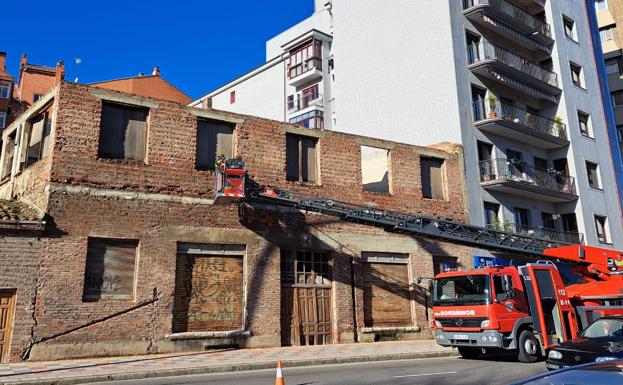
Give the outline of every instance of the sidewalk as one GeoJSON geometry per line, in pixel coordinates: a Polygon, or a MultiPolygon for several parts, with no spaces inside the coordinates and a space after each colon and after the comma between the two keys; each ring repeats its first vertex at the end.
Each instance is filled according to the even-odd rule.
{"type": "Polygon", "coordinates": [[[456,351],[438,346],[434,340],[385,342],[317,346],[230,350],[191,353],[71,360],[59,361],[19,363],[0,365],[0,384],[76,384],[115,380],[122,380],[210,373],[276,368],[277,360],[282,360],[284,368],[298,366],[402,359],[425,358],[456,356],[456,351]]]}

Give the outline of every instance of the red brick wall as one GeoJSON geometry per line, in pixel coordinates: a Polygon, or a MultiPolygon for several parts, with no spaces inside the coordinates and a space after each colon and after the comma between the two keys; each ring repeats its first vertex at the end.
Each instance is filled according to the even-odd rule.
{"type": "MultiPolygon", "coordinates": [[[[45,73],[28,70],[29,71],[22,71],[19,87],[16,91],[21,93],[21,100],[25,102],[29,106],[33,104],[34,100],[34,93],[44,95],[54,87],[55,83],[55,73],[45,73]]],[[[16,99],[19,95],[15,95],[16,99]]]]}
{"type": "MultiPolygon", "coordinates": [[[[102,92],[84,86],[62,83],[55,103],[54,148],[37,172],[25,173],[15,179],[16,185],[29,186],[34,173],[48,187],[32,195],[43,200],[41,206],[47,210],[49,223],[42,265],[35,338],[41,338],[79,326],[121,311],[150,298],[155,287],[161,297],[156,303],[38,345],[34,351],[38,359],[100,354],[169,351],[176,349],[165,336],[171,333],[177,242],[245,244],[246,327],[257,345],[279,345],[280,327],[280,249],[288,248],[330,251],[333,262],[333,314],[335,342],[350,341],[352,332],[363,327],[362,251],[408,252],[413,277],[432,275],[432,255],[456,255],[466,267],[470,249],[430,240],[386,233],[381,229],[338,221],[331,217],[262,205],[213,205],[213,172],[195,170],[196,116],[188,109],[175,103],[143,98],[126,99],[158,105],[149,113],[147,158],[145,164],[99,159],[97,155],[102,92]],[[88,237],[139,239],[135,300],[82,301],[88,237]],[[351,295],[351,257],[354,263],[355,296],[351,295]]],[[[465,221],[460,147],[452,147],[452,152],[388,142],[339,133],[311,131],[264,119],[218,112],[223,116],[240,121],[235,130],[235,151],[249,163],[249,174],[258,182],[360,204],[365,204],[465,221]],[[311,133],[319,136],[320,186],[285,181],[285,132],[311,133]],[[390,149],[390,167],[393,195],[362,192],[359,145],[374,145],[390,149]],[[447,201],[422,199],[419,160],[421,155],[446,157],[447,201]]],[[[415,304],[414,325],[427,329],[426,308],[421,286],[412,292],[415,304]]],[[[111,91],[107,97],[126,97],[111,91]]]]}

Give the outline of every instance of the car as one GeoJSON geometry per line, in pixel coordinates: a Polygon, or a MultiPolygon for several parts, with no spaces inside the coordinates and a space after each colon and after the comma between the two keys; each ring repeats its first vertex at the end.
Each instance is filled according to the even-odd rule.
{"type": "Polygon", "coordinates": [[[623,317],[616,317],[610,316],[600,318],[596,320],[587,327],[578,338],[562,343],[548,352],[548,356],[546,362],[547,369],[554,370],[580,364],[592,362],[600,362],[619,359],[623,359],[623,317]]]}
{"type": "Polygon", "coordinates": [[[578,365],[550,372],[544,373],[520,380],[511,384],[512,385],[592,385],[596,384],[603,385],[619,385],[623,383],[623,360],[611,361],[578,365]]]}

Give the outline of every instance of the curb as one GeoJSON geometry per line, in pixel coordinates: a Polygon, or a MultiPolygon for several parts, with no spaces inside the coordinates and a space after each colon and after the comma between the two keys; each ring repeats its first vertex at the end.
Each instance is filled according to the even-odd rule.
{"type": "MultiPolygon", "coordinates": [[[[202,374],[235,372],[266,369],[273,369],[277,366],[275,361],[239,364],[169,369],[110,374],[103,374],[88,376],[62,378],[43,380],[33,380],[1,382],[1,385],[19,384],[24,385],[70,385],[112,381],[133,380],[202,374]]],[[[397,360],[418,359],[452,357],[458,356],[457,351],[440,351],[436,352],[421,352],[377,355],[321,358],[294,360],[282,360],[282,364],[286,368],[324,365],[397,360]]]]}

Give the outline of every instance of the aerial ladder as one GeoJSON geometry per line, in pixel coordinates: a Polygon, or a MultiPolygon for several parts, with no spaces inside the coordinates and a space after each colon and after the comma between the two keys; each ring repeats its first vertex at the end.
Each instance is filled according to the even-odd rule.
{"type": "Polygon", "coordinates": [[[433,326],[437,340],[441,345],[457,347],[463,356],[472,356],[477,349],[498,349],[517,350],[521,361],[531,362],[555,345],[575,337],[590,320],[605,314],[623,314],[623,269],[623,252],[581,245],[573,245],[533,235],[512,233],[423,215],[405,213],[369,206],[352,204],[321,196],[312,196],[260,184],[247,177],[246,164],[242,159],[220,159],[216,162],[215,201],[219,205],[233,202],[264,203],[333,216],[345,221],[381,228],[388,232],[431,238],[500,253],[527,257],[535,261],[522,266],[492,266],[481,269],[444,272],[431,281],[431,293],[433,297],[433,326]],[[447,301],[439,294],[443,292],[442,282],[454,290],[454,295],[464,295],[457,288],[472,284],[481,280],[482,299],[472,293],[472,298],[462,303],[455,297],[447,301]],[[574,271],[582,277],[582,282],[566,286],[554,262],[563,262],[573,265],[574,271]]]}

